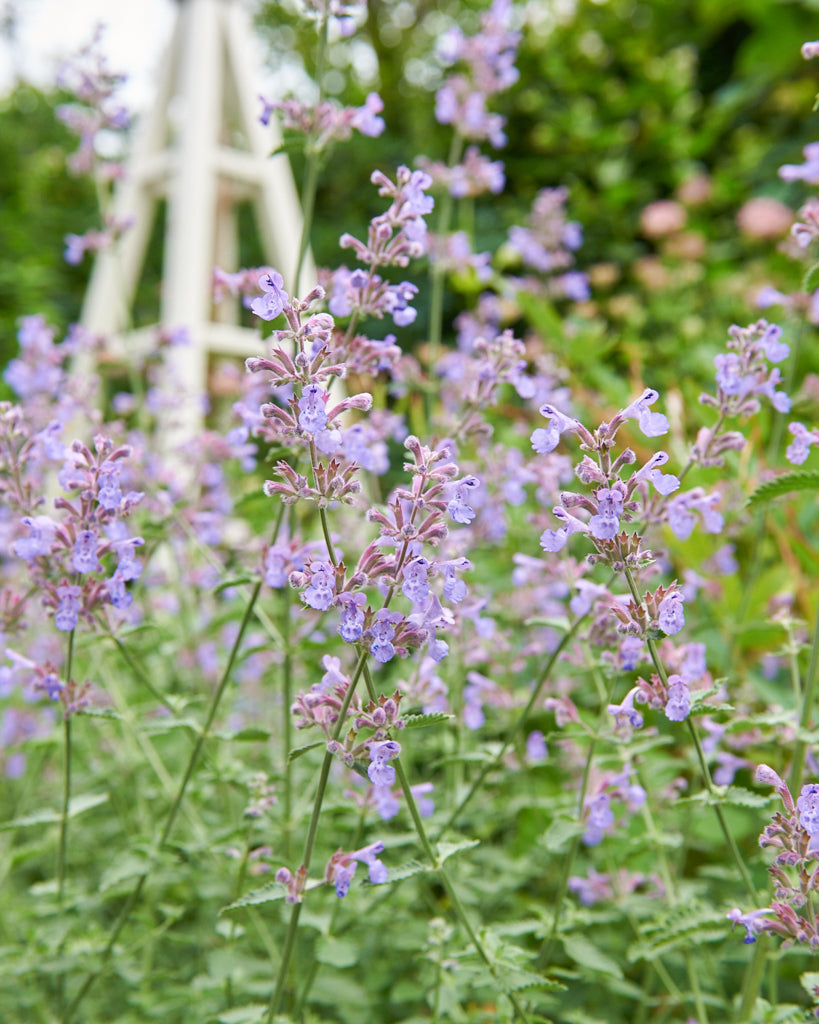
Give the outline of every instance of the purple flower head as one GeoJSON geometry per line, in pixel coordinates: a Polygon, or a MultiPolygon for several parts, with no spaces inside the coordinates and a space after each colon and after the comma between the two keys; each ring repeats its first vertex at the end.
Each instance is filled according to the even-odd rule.
{"type": "Polygon", "coordinates": [[[353,128],[357,129],[361,134],[371,137],[377,137],[381,135],[385,127],[384,119],[378,115],[384,110],[384,104],[378,93],[372,92],[366,97],[365,104],[354,113],[351,123],[353,128]]]}
{"type": "Polygon", "coordinates": [[[744,914],[737,908],[733,908],[725,917],[732,922],[732,927],[737,924],[741,924],[746,930],[746,935],[743,941],[746,945],[756,942],[756,936],[764,930],[764,924],[763,915],[774,913],[768,908],[761,909],[744,914]]]}
{"type": "Polygon", "coordinates": [[[809,849],[814,851],[819,849],[819,784],[806,784],[802,788],[796,803],[800,824],[811,837],[809,849]]]}
{"type": "Polygon", "coordinates": [[[687,685],[681,676],[674,674],[669,677],[668,699],[665,708],[666,717],[671,721],[679,722],[686,719],[690,710],[690,696],[687,685]]]}
{"type": "Polygon", "coordinates": [[[402,572],[403,578],[402,591],[407,598],[415,603],[419,603],[426,600],[429,595],[429,585],[428,581],[429,563],[426,558],[418,557],[407,563],[402,572]]]}
{"type": "Polygon", "coordinates": [[[98,539],[95,533],[90,530],[82,530],[77,536],[74,546],[72,563],[75,570],[80,573],[93,572],[101,568],[97,557],[98,539]]]}
{"type": "Polygon", "coordinates": [[[620,669],[625,672],[633,671],[636,667],[644,649],[643,641],[637,637],[626,637],[621,643],[618,652],[620,669]]]}
{"type": "Polygon", "coordinates": [[[639,687],[634,687],[628,692],[626,696],[620,704],[608,704],[607,709],[608,713],[614,715],[618,725],[627,722],[634,728],[640,728],[643,724],[643,715],[634,708],[634,699],[639,691],[639,687]]]}
{"type": "Polygon", "coordinates": [[[667,505],[667,516],[669,525],[673,533],[681,540],[686,540],[692,533],[695,523],[694,512],[701,516],[706,532],[714,534],[722,532],[724,520],[721,514],[713,507],[719,503],[720,497],[719,493],[706,494],[703,488],[698,487],[674,497],[667,505]]]}
{"type": "Polygon", "coordinates": [[[403,617],[400,612],[390,613],[387,608],[382,608],[376,613],[374,621],[369,631],[372,638],[370,651],[375,660],[383,664],[388,662],[395,656],[395,648],[392,642],[395,635],[395,625],[402,621],[403,617]]]}
{"type": "Polygon", "coordinates": [[[369,881],[373,884],[384,884],[388,879],[388,872],[386,866],[376,856],[384,850],[384,842],[378,841],[350,854],[351,858],[368,866],[369,872],[369,881]]]}
{"type": "Polygon", "coordinates": [[[457,567],[458,568],[471,568],[471,564],[465,558],[448,563],[444,570],[443,595],[446,600],[457,604],[462,602],[467,597],[467,587],[463,580],[458,579],[456,575],[456,564],[459,561],[467,564],[457,567]]]}
{"type": "Polygon", "coordinates": [[[623,511],[624,501],[624,494],[621,488],[616,485],[612,488],[599,488],[596,494],[598,505],[598,513],[590,518],[588,526],[590,534],[597,539],[609,540],[615,537],[619,529],[619,518],[623,511]]]}
{"type": "Polygon", "coordinates": [[[133,603],[133,595],[126,590],[125,581],[118,569],[112,577],[105,581],[106,588],[111,605],[120,610],[126,610],[133,603]]]}
{"type": "Polygon", "coordinates": [[[664,597],[660,603],[658,611],[658,623],[660,628],[669,635],[673,635],[679,632],[685,624],[684,613],[684,600],[682,594],[676,590],[664,597]]]}
{"type": "Polygon", "coordinates": [[[347,895],[351,882],[356,870],[357,864],[354,860],[346,865],[338,865],[336,868],[335,881],[336,893],[338,898],[342,898],[347,895]]]}
{"type": "Polygon", "coordinates": [[[661,413],[652,412],[649,407],[659,398],[659,394],[656,390],[647,388],[639,398],[625,409],[621,414],[623,418],[637,418],[640,428],[646,437],[660,436],[667,433],[669,429],[668,419],[661,413]]]}
{"type": "Polygon", "coordinates": [[[309,384],[304,387],[302,396],[298,401],[298,407],[300,411],[298,420],[300,428],[309,433],[316,433],[325,430],[327,423],[327,417],[325,406],[329,395],[318,384],[309,384]]]}
{"type": "Polygon", "coordinates": [[[557,552],[563,548],[569,536],[577,532],[589,533],[589,527],[579,519],[571,515],[559,505],[552,509],[552,514],[565,525],[557,530],[544,530],[540,538],[540,544],[546,551],[557,552]]]}
{"type": "Polygon", "coordinates": [[[34,517],[24,517],[20,522],[29,529],[29,537],[17,540],[13,546],[14,553],[19,557],[25,560],[30,560],[36,557],[50,554],[57,525],[48,516],[43,515],[34,517]]]}
{"type": "Polygon", "coordinates": [[[333,601],[335,582],[335,572],[331,563],[315,562],[310,565],[310,584],[303,593],[302,597],[306,604],[318,610],[327,610],[333,601]]]}
{"type": "Polygon", "coordinates": [[[97,495],[97,501],[102,508],[109,510],[118,509],[123,496],[119,486],[120,467],[117,463],[107,462],[100,469],[97,481],[98,490],[97,495]]]}
{"type": "Polygon", "coordinates": [[[526,744],[526,758],[529,763],[535,763],[541,761],[546,760],[548,756],[548,750],[544,735],[541,730],[533,730],[528,734],[526,744]]]}
{"type": "Polygon", "coordinates": [[[606,831],[614,822],[614,814],[610,806],[610,796],[606,793],[602,793],[586,801],[585,805],[587,810],[586,825],[586,831],[583,837],[583,842],[589,846],[598,845],[604,837],[606,831]]]}
{"type": "Polygon", "coordinates": [[[531,434],[531,445],[536,453],[545,454],[553,451],[558,445],[561,433],[576,431],[579,426],[578,421],[561,413],[551,405],[545,404],[540,407],[539,412],[546,418],[550,420],[549,426],[545,428],[538,428],[531,434]]]}
{"type": "Polygon", "coordinates": [[[401,746],[395,741],[388,740],[386,741],[374,742],[370,744],[370,764],[368,768],[368,777],[374,786],[392,786],[395,781],[395,769],[388,763],[391,758],[400,754],[401,746]]]}
{"type": "Polygon", "coordinates": [[[806,461],[809,455],[811,446],[819,443],[819,429],[808,430],[801,422],[791,422],[788,427],[789,432],[793,435],[794,440],[786,449],[786,457],[792,465],[801,465],[806,461]]]}
{"type": "Polygon", "coordinates": [[[342,605],[342,610],[338,632],[346,642],[352,643],[358,640],[362,636],[365,617],[361,607],[366,603],[366,596],[360,593],[352,594],[345,592],[339,596],[339,601],[342,605]]]}
{"type": "Polygon", "coordinates": [[[476,476],[467,476],[453,485],[452,497],[447,505],[447,513],[454,522],[461,524],[470,524],[475,517],[475,511],[465,500],[468,491],[479,487],[480,481],[476,476]]]}
{"type": "Polygon", "coordinates": [[[267,321],[273,320],[281,314],[289,299],[287,292],[283,290],[283,278],[277,271],[271,270],[259,277],[258,284],[264,294],[252,300],[249,308],[259,317],[267,321]]]}
{"type": "Polygon", "coordinates": [[[63,631],[70,631],[77,627],[79,613],[82,607],[79,598],[82,592],[80,587],[75,585],[62,585],[57,588],[58,603],[55,616],[55,624],[57,629],[63,631]]]}

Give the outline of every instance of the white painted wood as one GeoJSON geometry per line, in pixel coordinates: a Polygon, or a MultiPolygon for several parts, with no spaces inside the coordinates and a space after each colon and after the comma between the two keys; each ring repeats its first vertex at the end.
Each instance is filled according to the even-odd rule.
{"type": "MultiPolygon", "coordinates": [[[[169,350],[167,387],[174,398],[174,415],[162,429],[169,452],[197,434],[203,423],[202,405],[192,397],[205,392],[210,355],[246,356],[262,350],[259,331],[238,326],[239,304],[227,302],[215,309],[212,299],[212,274],[215,264],[230,272],[237,269],[238,243],[235,213],[236,201],[250,201],[254,208],[265,262],[279,270],[291,291],[303,226],[297,191],[286,155],[268,156],[282,141],[276,124],[264,129],[259,122],[261,77],[254,65],[255,44],[250,19],[241,0],[180,0],[176,26],[159,76],[155,104],[137,130],[123,180],[116,187],[113,209],[116,216],[136,215],[137,221],[116,246],[97,255],[85,299],[81,322],[95,333],[109,335],[113,352],[144,346],[154,333],[148,328],[132,331],[131,308],[142,270],[157,204],[164,197],[167,206],[159,321],[166,328],[187,327],[194,344],[169,350]]],[[[300,277],[299,294],[305,294],[316,282],[315,268],[309,252],[300,277]]]]}

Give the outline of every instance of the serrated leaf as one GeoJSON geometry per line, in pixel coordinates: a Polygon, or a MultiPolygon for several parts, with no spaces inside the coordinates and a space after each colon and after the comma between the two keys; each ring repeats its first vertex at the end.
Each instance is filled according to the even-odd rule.
{"type": "Polygon", "coordinates": [[[802,973],[799,977],[800,983],[807,992],[811,995],[813,995],[813,990],[819,986],[819,972],[813,971],[802,973]]]}
{"type": "Polygon", "coordinates": [[[555,853],[563,852],[570,841],[585,830],[585,826],[575,819],[559,817],[554,819],[542,838],[543,844],[548,851],[555,853]]]}
{"type": "Polygon", "coordinates": [[[271,734],[269,730],[251,727],[234,732],[225,731],[213,734],[218,738],[225,740],[231,740],[241,742],[262,742],[268,740],[271,734]]]}
{"type": "Polygon", "coordinates": [[[198,722],[190,718],[157,718],[146,722],[142,727],[145,732],[151,735],[161,735],[175,730],[184,729],[188,730],[198,735],[201,733],[201,728],[198,722]]]}
{"type": "Polygon", "coordinates": [[[261,1004],[250,1004],[240,1007],[236,1007],[221,1013],[215,1018],[220,1024],[257,1024],[265,1019],[268,1011],[268,1005],[259,1003],[261,1004]]]}
{"type": "MultiPolygon", "coordinates": [[[[222,908],[219,912],[220,914],[230,910],[238,909],[249,906],[256,906],[285,899],[288,894],[286,887],[279,883],[273,881],[259,889],[252,891],[230,904],[222,908]]],[[[304,887],[304,891],[310,891],[326,884],[323,879],[308,879],[304,887]]]]}
{"type": "Polygon", "coordinates": [[[576,934],[569,934],[559,936],[566,954],[579,965],[619,979],[623,977],[620,965],[586,939],[576,934]]]}
{"type": "Polygon", "coordinates": [[[703,790],[688,797],[680,797],[677,803],[702,803],[709,806],[726,805],[754,808],[764,807],[771,802],[771,795],[757,793],[738,786],[723,787],[715,786],[713,792],[703,790]]]}
{"type": "Polygon", "coordinates": [[[387,881],[387,884],[404,880],[415,875],[433,870],[432,866],[413,860],[406,863],[395,868],[390,867],[387,881]]]}
{"type": "Polygon", "coordinates": [[[455,717],[450,714],[442,712],[433,712],[425,714],[413,714],[405,716],[403,720],[406,728],[417,728],[436,724],[447,721],[455,717]]]}
{"type": "Polygon", "coordinates": [[[809,293],[815,291],[819,286],[819,262],[808,269],[805,274],[802,290],[809,293]]]}
{"type": "Polygon", "coordinates": [[[79,708],[76,713],[85,717],[92,717],[116,720],[121,720],[122,716],[116,712],[111,708],[95,707],[79,708]]]}
{"type": "Polygon", "coordinates": [[[448,858],[455,854],[475,847],[479,844],[480,840],[463,840],[456,843],[450,843],[442,841],[436,844],[438,852],[439,864],[443,864],[448,858]]]}
{"type": "Polygon", "coordinates": [[[326,747],[326,741],[317,741],[310,744],[291,750],[288,756],[288,763],[292,762],[309,751],[318,747],[326,747]]]}
{"type": "Polygon", "coordinates": [[[353,944],[331,936],[322,936],[316,946],[316,959],[321,963],[340,968],[351,967],[359,961],[359,951],[353,944]]]}
{"type": "Polygon", "coordinates": [[[664,955],[671,950],[724,940],[726,933],[726,922],[723,916],[694,899],[685,905],[679,905],[660,912],[653,918],[642,923],[639,927],[641,938],[629,948],[627,956],[630,962],[642,959],[650,960],[664,955]]]}
{"type": "Polygon", "coordinates": [[[756,507],[770,502],[776,498],[797,491],[819,491],[819,470],[800,470],[802,471],[787,472],[758,486],[748,499],[748,507],[756,507]]]}
{"type": "MultiPolygon", "coordinates": [[[[36,811],[4,823],[0,824],[0,831],[7,831],[18,828],[58,822],[61,820],[61,812],[50,808],[36,811]]],[[[88,810],[108,801],[110,795],[106,794],[83,794],[73,797],[69,801],[67,817],[71,819],[88,810]]]]}

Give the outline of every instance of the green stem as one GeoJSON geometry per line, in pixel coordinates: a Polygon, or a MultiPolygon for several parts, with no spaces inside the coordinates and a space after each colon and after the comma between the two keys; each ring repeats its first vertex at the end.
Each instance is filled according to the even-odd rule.
{"type": "MultiPolygon", "coordinates": [[[[799,722],[800,730],[807,730],[810,725],[815,703],[817,678],[819,674],[819,603],[817,603],[817,609],[813,635],[811,653],[807,675],[805,681],[801,711],[799,722]]],[[[789,782],[791,792],[798,795],[801,788],[807,742],[799,736],[794,747],[794,753],[789,782]]]]}
{"type": "MultiPolygon", "coordinates": [[[[430,269],[431,284],[429,328],[429,366],[434,367],[439,357],[442,337],[443,321],[443,306],[445,275],[442,267],[436,263],[430,269]]],[[[449,231],[455,201],[447,187],[439,203],[439,210],[436,228],[437,233],[441,238],[449,231]]],[[[457,132],[453,135],[447,165],[452,168],[460,159],[463,151],[464,141],[461,135],[457,132]]]]}
{"type": "Polygon", "coordinates": [[[555,649],[550,655],[523,711],[507,732],[500,749],[492,760],[484,765],[473,782],[469,790],[456,807],[438,833],[439,836],[452,827],[483,783],[489,773],[500,765],[506,752],[523,730],[528,717],[541,695],[543,688],[550,677],[552,670],[566,646],[576,633],[584,617],[580,617],[574,621],[561,638],[555,649]]]}
{"type": "Polygon", "coordinates": [[[737,1024],[747,1024],[751,1019],[762,983],[764,971],[770,946],[770,937],[764,933],[758,936],[755,946],[753,955],[748,965],[743,982],[741,1003],[736,1018],[737,1024]]]}
{"type": "MultiPolygon", "coordinates": [[[[721,805],[715,801],[713,805],[719,825],[736,866],[752,901],[756,902],[756,889],[741,855],[733,835],[728,827],[721,805]]],[[[717,795],[695,725],[690,716],[685,721],[695,748],[704,784],[710,796],[716,799],[717,795]]],[[[668,676],[653,637],[647,636],[646,641],[652,662],[663,684],[668,687],[668,676]]],[[[623,571],[633,598],[638,607],[643,603],[630,569],[623,559],[624,565],[623,571]]]]}
{"type": "MultiPolygon", "coordinates": [[[[71,792],[71,770],[72,766],[71,749],[71,716],[66,708],[64,712],[64,744],[63,787],[57,862],[57,892],[58,906],[62,909],[64,898],[69,812],[69,808],[71,792]]],[[[73,629],[69,632],[65,676],[65,692],[70,693],[75,631],[73,629]]]]}
{"type": "MultiPolygon", "coordinates": [[[[190,754],[187,767],[173,803],[167,815],[164,827],[156,847],[157,852],[166,844],[172,830],[189,782],[197,765],[200,753],[214,720],[220,703],[230,679],[235,661],[261,589],[262,584],[260,580],[255,585],[246,608],[224,672],[214,693],[205,723],[190,754]]],[[[114,925],[101,955],[101,965],[94,971],[88,973],[81,987],[69,1006],[63,1024],[68,1024],[91,987],[104,971],[111,956],[115,944],[133,909],[137,904],[153,866],[153,862],[140,876],[114,925]]]]}
{"type": "MultiPolygon", "coordinates": [[[[420,841],[426,855],[437,874],[449,898],[457,918],[467,934],[480,959],[493,976],[497,975],[494,966],[470,921],[462,902],[450,879],[444,866],[439,860],[429,840],[419,811],[411,790],[409,781],[400,758],[396,757],[393,761],[408,809],[420,841]]],[[[498,985],[512,1004],[516,1018],[526,1024],[528,1017],[515,993],[504,989],[502,985],[498,985]]],[[[368,673],[365,669],[365,674],[371,699],[375,699],[375,692],[368,673]]]]}
{"type": "MultiPolygon", "coordinates": [[[[272,1021],[275,1014],[279,1012],[284,993],[284,988],[295,943],[302,903],[300,899],[293,906],[283,949],[276,982],[269,1004],[267,1020],[272,1021]]],[[[300,871],[306,880],[316,840],[320,815],[330,770],[334,757],[333,753],[325,752],[321,768],[302,859],[300,871]]],[[[365,666],[368,651],[362,650],[353,676],[345,694],[331,738],[337,741],[347,720],[347,714],[352,698],[365,666]]]]}

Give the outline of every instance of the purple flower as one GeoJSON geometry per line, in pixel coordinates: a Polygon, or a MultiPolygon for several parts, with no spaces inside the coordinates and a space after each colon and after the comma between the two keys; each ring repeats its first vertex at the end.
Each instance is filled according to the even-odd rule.
{"type": "Polygon", "coordinates": [[[346,897],[358,863],[354,861],[347,865],[337,865],[335,879],[336,893],[339,898],[346,897]]]}
{"type": "Polygon", "coordinates": [[[303,593],[302,597],[306,604],[318,610],[327,610],[330,606],[334,597],[335,574],[333,567],[330,563],[315,562],[310,565],[310,584],[303,593]]]}
{"type": "Polygon", "coordinates": [[[123,497],[119,485],[120,467],[115,463],[106,463],[100,469],[97,481],[97,501],[102,508],[110,510],[117,509],[123,497]]]}
{"type": "Polygon", "coordinates": [[[454,486],[451,499],[447,505],[447,513],[453,521],[462,524],[470,524],[475,517],[475,511],[465,500],[467,491],[478,487],[480,482],[476,476],[466,476],[454,486]]]}
{"type": "Polygon", "coordinates": [[[371,884],[384,884],[388,879],[388,871],[385,865],[376,856],[384,850],[384,842],[378,841],[350,854],[351,858],[368,866],[369,872],[369,880],[371,884]]]}
{"type": "Polygon", "coordinates": [[[687,685],[680,675],[669,675],[669,684],[668,697],[665,709],[666,717],[671,721],[679,722],[686,719],[690,710],[690,697],[687,685]]]}
{"type": "Polygon", "coordinates": [[[732,921],[732,925],[740,924],[746,928],[746,935],[743,941],[746,944],[754,943],[758,934],[763,931],[765,922],[762,919],[762,915],[774,913],[768,908],[761,909],[744,914],[737,908],[733,908],[726,916],[728,920],[732,921]]]}
{"type": "Polygon", "coordinates": [[[586,831],[583,837],[583,842],[589,846],[598,845],[604,837],[606,831],[614,822],[614,814],[610,806],[610,796],[606,793],[601,793],[586,802],[587,813],[586,824],[586,831]]]}
{"type": "Polygon", "coordinates": [[[640,728],[643,724],[643,715],[634,708],[634,698],[639,691],[639,687],[634,687],[628,692],[626,696],[620,704],[609,704],[607,707],[607,712],[615,716],[618,725],[626,721],[634,728],[640,728]]]}
{"type": "Polygon", "coordinates": [[[625,409],[621,415],[625,418],[636,418],[643,433],[648,437],[656,437],[667,433],[669,429],[668,419],[661,413],[652,412],[649,407],[658,399],[659,395],[656,390],[647,388],[639,398],[625,409]]]}
{"type": "Polygon", "coordinates": [[[402,572],[403,578],[402,591],[407,598],[415,603],[419,603],[426,600],[429,595],[429,588],[428,579],[429,563],[426,558],[418,557],[407,563],[402,572]]]}
{"type": "Polygon", "coordinates": [[[791,422],[788,427],[789,432],[794,436],[794,440],[786,449],[786,457],[792,465],[801,465],[808,459],[811,445],[819,443],[819,429],[814,428],[810,432],[801,422],[791,422]]]}
{"type": "Polygon", "coordinates": [[[302,397],[298,400],[299,416],[298,422],[301,429],[309,433],[315,433],[323,431],[327,424],[327,417],[325,409],[325,405],[328,395],[322,388],[315,384],[309,384],[304,387],[302,397]]]}
{"type": "Polygon", "coordinates": [[[527,736],[526,747],[526,758],[528,762],[533,763],[545,760],[548,756],[548,750],[544,735],[541,730],[534,730],[527,736]]]}
{"type": "Polygon", "coordinates": [[[378,93],[372,92],[366,97],[365,104],[354,113],[351,122],[352,127],[358,130],[361,134],[371,137],[377,137],[381,135],[385,127],[384,119],[378,115],[384,110],[384,104],[378,93]]]}
{"type": "Polygon", "coordinates": [[[673,635],[679,632],[685,624],[684,613],[684,603],[682,595],[675,591],[666,596],[660,603],[658,611],[658,625],[666,634],[673,635]]]}
{"type": "Polygon", "coordinates": [[[579,425],[578,421],[561,413],[551,405],[545,404],[539,408],[541,415],[550,420],[549,426],[545,428],[538,428],[531,434],[531,445],[536,453],[545,454],[553,451],[557,447],[561,433],[576,431],[579,425]]]}
{"type": "Polygon", "coordinates": [[[118,569],[111,578],[105,581],[106,587],[111,604],[119,610],[126,610],[133,603],[133,595],[126,591],[125,582],[118,569]]]}
{"type": "Polygon", "coordinates": [[[395,741],[388,740],[370,743],[370,764],[368,768],[368,777],[374,786],[392,786],[395,781],[395,769],[388,763],[391,758],[400,754],[400,745],[395,741]]]}
{"type": "Polygon", "coordinates": [[[598,502],[598,513],[589,519],[589,531],[595,539],[610,540],[616,536],[619,528],[619,518],[623,511],[623,494],[616,488],[599,488],[596,495],[598,502]]]}
{"type": "Polygon", "coordinates": [[[75,570],[80,573],[92,572],[98,570],[100,566],[97,556],[98,538],[92,530],[82,530],[78,535],[74,545],[72,563],[75,570]]]}
{"type": "Polygon", "coordinates": [[[386,608],[382,608],[376,614],[374,622],[369,631],[373,639],[370,648],[370,652],[377,662],[384,664],[390,661],[395,656],[395,648],[392,642],[395,635],[395,625],[403,619],[400,613],[390,613],[386,608]]]}
{"type": "Polygon", "coordinates": [[[345,592],[339,596],[339,601],[342,605],[341,617],[338,632],[346,642],[352,643],[358,640],[362,636],[365,617],[361,607],[366,601],[365,595],[360,593],[352,594],[345,592]]]}
{"type": "Polygon", "coordinates": [[[82,607],[79,598],[82,592],[80,587],[75,585],[62,585],[57,588],[58,603],[55,616],[55,624],[57,629],[63,631],[70,631],[77,627],[79,613],[82,607]]]}
{"type": "Polygon", "coordinates": [[[796,803],[796,807],[799,813],[800,824],[811,837],[809,850],[819,850],[819,784],[806,784],[802,788],[796,803]]]}
{"type": "Polygon", "coordinates": [[[258,284],[265,294],[252,300],[249,307],[257,316],[267,321],[273,320],[280,315],[289,299],[288,295],[283,289],[283,278],[277,271],[273,270],[259,277],[258,284]]]}
{"type": "Polygon", "coordinates": [[[21,523],[29,529],[29,537],[17,540],[13,546],[14,553],[19,557],[25,560],[30,560],[36,557],[46,555],[50,553],[57,525],[48,516],[43,515],[34,517],[23,517],[21,523]]]}

